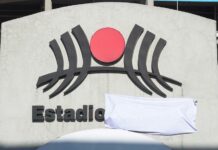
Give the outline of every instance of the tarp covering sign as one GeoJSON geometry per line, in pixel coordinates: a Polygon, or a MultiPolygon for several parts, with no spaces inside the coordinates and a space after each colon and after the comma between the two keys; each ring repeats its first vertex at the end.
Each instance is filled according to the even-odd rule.
{"type": "Polygon", "coordinates": [[[122,96],[106,94],[105,115],[105,126],[109,128],[123,129],[126,130],[149,133],[165,135],[171,135],[188,133],[192,133],[197,131],[195,123],[196,114],[197,108],[194,100],[189,98],[148,98],[138,97],[122,96]]]}

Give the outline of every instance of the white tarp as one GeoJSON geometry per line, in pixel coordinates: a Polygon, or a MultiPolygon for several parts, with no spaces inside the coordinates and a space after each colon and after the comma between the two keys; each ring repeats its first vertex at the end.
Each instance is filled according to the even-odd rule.
{"type": "Polygon", "coordinates": [[[106,94],[105,111],[105,126],[109,128],[123,129],[125,130],[142,132],[149,133],[165,135],[171,135],[187,133],[192,133],[197,131],[195,123],[196,114],[197,108],[194,100],[189,98],[145,98],[141,97],[121,96],[116,95],[106,94]]]}
{"type": "Polygon", "coordinates": [[[44,145],[38,149],[36,150],[171,150],[169,147],[160,142],[159,142],[152,138],[148,136],[143,134],[135,133],[118,129],[92,129],[90,130],[85,130],[72,133],[63,136],[59,138],[44,145]]]}

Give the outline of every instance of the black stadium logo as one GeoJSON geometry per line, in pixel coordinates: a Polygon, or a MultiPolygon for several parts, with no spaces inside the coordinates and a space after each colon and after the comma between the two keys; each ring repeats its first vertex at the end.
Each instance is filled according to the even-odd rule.
{"type": "Polygon", "coordinates": [[[138,70],[134,70],[132,62],[134,49],[139,38],[145,30],[138,25],[135,25],[131,32],[129,36],[126,45],[120,32],[112,28],[104,28],[96,32],[96,35],[93,35],[90,46],[86,36],[80,24],[72,29],[72,33],[78,43],[82,54],[83,64],[81,68],[77,68],[77,56],[75,47],[72,39],[69,32],[67,32],[61,35],[61,40],[65,48],[69,62],[69,69],[64,70],[64,62],[60,47],[55,39],[50,42],[50,47],[53,52],[57,62],[57,71],[44,75],[39,77],[37,84],[37,88],[42,86],[47,85],[43,90],[45,92],[52,88],[60,79],[64,79],[60,85],[54,92],[50,94],[49,98],[52,98],[60,93],[64,90],[64,95],[68,94],[78,87],[84,80],[88,74],[101,73],[116,73],[127,74],[128,76],[135,85],[144,92],[152,96],[151,90],[162,97],[166,97],[166,94],[159,89],[154,83],[151,79],[152,78],[156,79],[161,86],[170,91],[173,91],[172,87],[166,82],[180,86],[182,86],[182,83],[168,77],[160,75],[158,65],[158,61],[161,53],[166,44],[166,40],[160,38],[158,41],[153,53],[151,65],[152,72],[148,72],[146,64],[147,60],[148,52],[152,43],[155,38],[154,34],[148,31],[144,35],[139,51],[138,58],[138,70]],[[120,60],[124,55],[124,68],[118,67],[108,66],[114,64],[120,60]],[[117,51],[110,50],[109,51],[101,51],[97,49],[108,47],[116,49],[117,51]],[[115,44],[108,43],[107,38],[110,37],[115,38],[116,42],[115,44]],[[91,58],[103,66],[91,66],[91,58]],[[70,84],[75,76],[78,76],[75,81],[71,86],[70,84]],[[141,76],[144,84],[139,80],[137,76],[141,76]],[[98,42],[99,38],[102,41],[98,42]],[[145,87],[146,84],[149,88],[145,87]]]}

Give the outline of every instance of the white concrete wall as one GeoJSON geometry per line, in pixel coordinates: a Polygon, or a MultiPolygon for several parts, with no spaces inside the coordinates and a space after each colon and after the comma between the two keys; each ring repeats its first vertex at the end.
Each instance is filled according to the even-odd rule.
{"type": "MultiPolygon", "coordinates": [[[[162,137],[157,135],[153,137],[172,147],[193,147],[198,146],[214,147],[218,146],[218,123],[217,119],[218,109],[218,79],[216,45],[216,38],[215,21],[182,12],[166,9],[136,4],[120,3],[96,3],[90,4],[72,6],[40,13],[19,19],[13,20],[2,24],[2,38],[0,58],[0,143],[7,145],[22,145],[43,144],[62,135],[79,130],[93,128],[104,127],[103,123],[91,122],[93,123],[32,123],[32,105],[43,105],[47,108],[55,108],[58,104],[65,108],[80,108],[84,104],[93,104],[95,108],[104,107],[104,94],[108,93],[150,97],[138,89],[130,80],[127,75],[113,74],[102,74],[88,75],[87,79],[74,91],[65,97],[62,93],[50,100],[47,96],[59,85],[57,85],[48,92],[43,93],[42,88],[36,89],[36,83],[39,76],[52,72],[56,70],[56,63],[52,52],[49,47],[49,41],[55,38],[60,44],[63,52],[64,50],[60,40],[60,35],[78,25],[82,26],[89,40],[94,32],[100,28],[109,26],[118,29],[124,36],[126,41],[133,26],[137,24],[154,33],[156,37],[151,49],[153,49],[159,38],[163,38],[167,40],[167,45],[160,56],[159,67],[162,74],[180,81],[184,84],[180,87],[172,85],[175,91],[171,93],[160,87],[170,97],[192,97],[198,101],[198,109],[197,122],[198,132],[194,134],[162,137]]],[[[137,67],[137,54],[141,37],[135,50],[134,57],[134,67],[137,67]]],[[[115,66],[123,66],[122,60],[115,66]]],[[[80,55],[78,44],[76,45],[78,55],[80,55]]],[[[79,61],[80,67],[82,64],[82,60],[80,57],[79,61]]],[[[93,60],[91,65],[97,65],[93,60]]],[[[151,97],[158,97],[155,94],[151,97]]],[[[148,55],[151,56],[152,50],[148,55]]],[[[149,57],[149,63],[152,57],[149,57]]]]}

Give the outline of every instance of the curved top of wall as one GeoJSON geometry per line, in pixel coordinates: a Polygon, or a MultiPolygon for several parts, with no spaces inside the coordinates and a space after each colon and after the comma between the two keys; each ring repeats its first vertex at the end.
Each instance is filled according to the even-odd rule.
{"type": "Polygon", "coordinates": [[[72,16],[76,16],[83,13],[88,13],[87,16],[89,16],[97,12],[100,16],[104,14],[110,13],[119,14],[117,13],[123,14],[127,16],[130,14],[133,16],[141,17],[142,14],[146,16],[147,15],[151,13],[154,18],[157,17],[156,14],[160,15],[162,17],[166,16],[171,17],[175,17],[175,19],[180,19],[177,17],[185,17],[188,19],[192,18],[193,19],[209,21],[209,20],[212,21],[216,22],[214,20],[205,18],[200,16],[189,13],[184,12],[166,8],[161,7],[157,7],[139,4],[120,2],[99,2],[95,3],[91,3],[76,5],[59,8],[38,13],[24,17],[8,21],[3,23],[4,24],[8,24],[13,23],[17,21],[24,21],[27,19],[40,17],[44,14],[46,18],[50,15],[52,16],[60,15],[65,12],[66,12],[72,16]],[[103,14],[101,13],[99,12],[103,12],[103,14]],[[70,14],[73,13],[75,14],[70,14]]]}
{"type": "MultiPolygon", "coordinates": [[[[56,53],[62,52],[63,56],[63,61],[61,57],[59,65],[61,69],[69,69],[69,60],[77,60],[75,59],[68,59],[64,45],[60,38],[67,30],[75,45],[75,50],[78,55],[78,68],[82,66],[85,61],[90,63],[90,54],[87,55],[89,59],[82,59],[81,54],[81,50],[76,39],[82,33],[77,31],[77,37],[72,34],[72,29],[78,25],[83,29],[89,41],[95,31],[105,27],[111,27],[116,29],[121,32],[126,42],[135,24],[142,27],[144,30],[136,45],[132,58],[118,61],[114,66],[125,69],[130,66],[130,73],[135,73],[133,69],[140,68],[137,65],[139,61],[144,63],[146,55],[139,59],[140,46],[147,32],[145,31],[150,31],[150,35],[155,38],[149,49],[147,63],[148,70],[151,71],[151,66],[156,46],[161,41],[162,50],[158,65],[161,75],[180,81],[184,85],[178,86],[169,83],[173,90],[172,92],[164,87],[155,80],[154,84],[169,97],[191,97],[199,101],[200,109],[200,113],[199,118],[201,122],[199,130],[200,134],[182,139],[182,141],[176,142],[180,147],[180,143],[188,144],[201,145],[202,141],[216,144],[217,134],[215,134],[217,122],[213,121],[217,113],[209,108],[217,108],[218,88],[217,64],[216,27],[215,21],[183,12],[167,9],[142,5],[126,3],[94,3],[90,4],[77,5],[43,12],[22,18],[6,22],[2,24],[2,32],[0,58],[0,104],[1,123],[0,127],[1,139],[1,143],[17,144],[36,143],[44,143],[59,136],[75,131],[86,129],[104,127],[103,122],[83,123],[78,122],[65,124],[57,122],[45,124],[34,124],[31,122],[32,112],[32,106],[37,105],[42,105],[46,108],[56,108],[57,105],[61,105],[64,109],[69,108],[77,109],[83,107],[83,105],[93,105],[95,109],[100,108],[104,108],[104,94],[108,93],[137,96],[141,96],[153,98],[158,96],[155,92],[150,96],[135,86],[127,76],[123,74],[103,74],[88,75],[86,79],[72,92],[65,96],[63,92],[49,100],[50,93],[56,91],[63,80],[59,80],[56,85],[43,94],[43,87],[37,88],[36,86],[40,77],[57,71],[57,63],[51,49],[49,47],[49,43],[55,39],[60,48],[56,53]],[[124,64],[129,61],[133,63],[129,65],[124,64]],[[205,122],[213,122],[209,124],[205,126],[205,122]],[[205,120],[205,116],[210,116],[205,120]]],[[[91,67],[99,65],[92,58],[91,63],[91,67]]],[[[134,81],[138,81],[136,76],[133,75],[134,81]]],[[[86,39],[85,42],[87,47],[88,43],[86,39]]],[[[71,84],[76,82],[71,80],[71,84]]]]}

